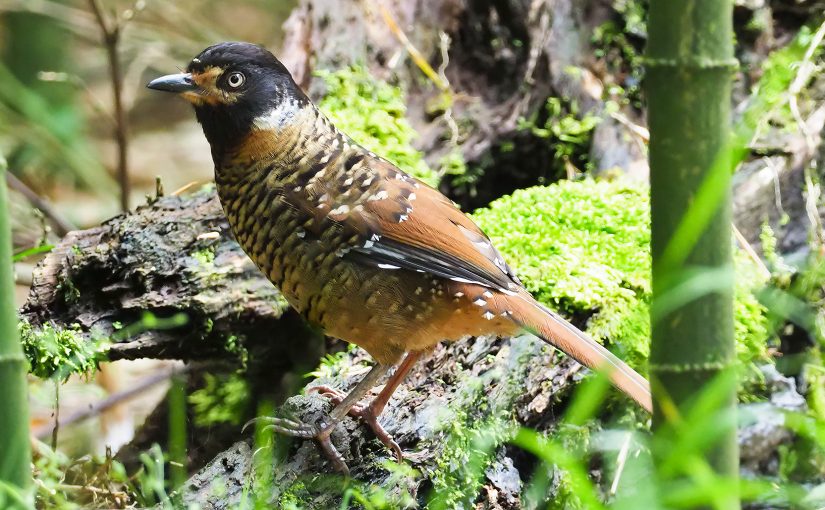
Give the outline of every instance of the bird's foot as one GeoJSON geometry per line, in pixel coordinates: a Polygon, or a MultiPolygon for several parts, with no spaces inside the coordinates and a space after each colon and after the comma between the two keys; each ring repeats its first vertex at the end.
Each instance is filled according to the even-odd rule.
{"type": "MultiPolygon", "coordinates": [[[[361,406],[355,405],[347,413],[354,418],[360,418],[372,431],[377,438],[389,449],[394,453],[398,462],[403,462],[403,456],[401,448],[393,438],[381,425],[378,421],[378,414],[371,405],[361,406]]],[[[345,394],[339,390],[330,386],[320,385],[308,389],[308,391],[316,393],[329,399],[336,406],[343,401],[345,394]]]]}
{"type": "Polygon", "coordinates": [[[269,429],[281,434],[304,439],[313,439],[321,449],[324,455],[330,462],[335,470],[345,475],[349,475],[349,469],[343,457],[331,442],[330,436],[337,423],[310,425],[301,421],[286,418],[270,417],[258,417],[246,423],[244,429],[252,423],[264,423],[265,429],[269,429]]]}

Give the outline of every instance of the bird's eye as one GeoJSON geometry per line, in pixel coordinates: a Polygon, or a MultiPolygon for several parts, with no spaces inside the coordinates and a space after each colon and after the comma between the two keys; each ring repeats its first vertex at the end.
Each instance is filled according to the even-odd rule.
{"type": "Polygon", "coordinates": [[[240,72],[233,72],[228,75],[226,82],[230,88],[236,89],[240,87],[244,84],[246,79],[244,74],[240,72]]]}

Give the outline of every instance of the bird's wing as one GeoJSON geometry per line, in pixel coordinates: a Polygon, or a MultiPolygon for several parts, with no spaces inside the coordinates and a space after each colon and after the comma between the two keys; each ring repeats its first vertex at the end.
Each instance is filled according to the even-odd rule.
{"type": "Polygon", "coordinates": [[[326,208],[319,204],[311,209],[317,218],[323,214],[336,223],[338,228],[357,233],[344,256],[361,263],[390,269],[400,268],[429,273],[459,282],[472,283],[507,292],[519,289],[520,281],[479,227],[443,194],[401,171],[386,160],[366,156],[354,167],[348,185],[342,189],[322,188],[321,196],[327,199],[326,208]]]}

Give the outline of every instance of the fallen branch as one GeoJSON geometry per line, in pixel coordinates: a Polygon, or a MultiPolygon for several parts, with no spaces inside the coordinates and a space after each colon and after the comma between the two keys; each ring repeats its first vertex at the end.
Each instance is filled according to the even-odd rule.
{"type": "Polygon", "coordinates": [[[52,435],[55,429],[67,426],[101,414],[114,406],[137,396],[156,385],[178,375],[188,372],[193,369],[190,364],[157,372],[138,381],[128,389],[111,395],[104,399],[59,419],[56,426],[52,423],[42,425],[32,430],[32,435],[40,439],[52,435]]]}

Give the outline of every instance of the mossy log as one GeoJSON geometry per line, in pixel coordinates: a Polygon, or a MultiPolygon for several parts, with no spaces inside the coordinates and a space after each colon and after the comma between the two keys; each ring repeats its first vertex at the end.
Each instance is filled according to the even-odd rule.
{"type": "Polygon", "coordinates": [[[48,325],[56,329],[71,328],[87,338],[117,338],[119,329],[138,322],[147,311],[159,319],[183,312],[188,319],[185,326],[141,331],[109,346],[105,353],[109,360],[147,358],[193,360],[223,360],[240,365],[246,357],[267,361],[267,370],[287,369],[303,359],[312,367],[322,352],[321,341],[314,341],[303,322],[234,241],[214,189],[207,189],[185,197],[173,196],[160,198],[129,213],[117,216],[95,228],[69,233],[35,269],[29,297],[20,315],[35,329],[48,325]],[[297,334],[306,340],[298,343],[287,340],[297,334]]]}
{"type": "MultiPolygon", "coordinates": [[[[346,418],[331,438],[350,466],[353,487],[367,498],[386,498],[390,508],[409,508],[436,500],[450,508],[465,507],[507,509],[522,508],[521,495],[524,483],[539,467],[534,457],[502,442],[518,424],[551,431],[562,417],[564,405],[585,370],[574,361],[552,350],[532,336],[505,339],[484,337],[440,346],[416,366],[390,402],[380,421],[404,450],[405,466],[394,465],[394,456],[370,431],[351,418],[346,418]]],[[[254,493],[271,508],[292,508],[289,503],[299,504],[296,508],[339,508],[346,486],[344,479],[333,471],[312,441],[296,440],[281,449],[280,460],[274,460],[273,449],[254,443],[247,435],[189,480],[180,494],[184,504],[198,503],[201,508],[232,508],[245,496],[254,493]],[[253,470],[253,464],[272,462],[270,469],[253,470]],[[257,448],[256,461],[251,458],[257,448]]],[[[363,351],[355,350],[328,367],[329,373],[307,385],[328,384],[346,391],[354,386],[372,362],[363,351]]],[[[332,407],[325,397],[310,393],[290,398],[280,412],[312,422],[332,407]]],[[[546,498],[556,497],[557,487],[548,491],[546,498]]]]}

